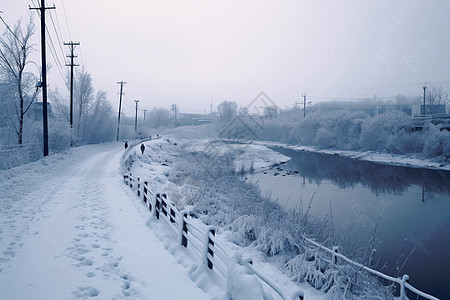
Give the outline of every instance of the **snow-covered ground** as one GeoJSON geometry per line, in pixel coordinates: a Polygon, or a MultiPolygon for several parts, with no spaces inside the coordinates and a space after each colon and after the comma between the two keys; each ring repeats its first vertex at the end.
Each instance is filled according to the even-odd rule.
{"type": "Polygon", "coordinates": [[[119,163],[123,150],[121,143],[84,146],[19,167],[0,172],[0,299],[85,299],[89,298],[106,299],[210,299],[211,297],[194,284],[190,278],[187,269],[182,266],[165,249],[163,244],[146,225],[148,215],[142,215],[123,186],[119,163]]]}
{"type": "MultiPolygon", "coordinates": [[[[232,291],[234,298],[249,299],[258,294],[258,289],[252,289],[249,283],[256,283],[255,279],[236,266],[235,272],[240,276],[229,280],[234,283],[232,287],[218,283],[211,274],[186,252],[167,233],[168,229],[154,219],[138,198],[123,182],[120,163],[124,151],[122,142],[78,147],[22,166],[0,172],[0,299],[171,299],[228,299],[232,291]]],[[[130,148],[127,153],[137,153],[138,160],[133,163],[137,175],[151,177],[151,188],[158,189],[165,188],[174,189],[167,180],[167,172],[171,160],[176,158],[169,148],[161,149],[159,140],[147,142],[146,155],[140,155],[138,149],[130,148]]],[[[293,283],[272,264],[260,263],[262,270],[289,290],[304,289],[306,299],[323,299],[325,295],[306,285],[302,286],[293,283]]],[[[262,159],[253,161],[253,168],[263,168],[275,161],[283,160],[282,156],[262,146],[252,146],[237,151],[241,154],[241,161],[248,161],[248,155],[261,154],[262,159]]],[[[242,255],[254,257],[255,263],[260,262],[258,252],[253,249],[240,249],[236,246],[231,246],[242,255]]],[[[277,299],[276,295],[264,289],[267,299],[277,299]]],[[[191,147],[202,146],[203,141],[191,147]]]]}

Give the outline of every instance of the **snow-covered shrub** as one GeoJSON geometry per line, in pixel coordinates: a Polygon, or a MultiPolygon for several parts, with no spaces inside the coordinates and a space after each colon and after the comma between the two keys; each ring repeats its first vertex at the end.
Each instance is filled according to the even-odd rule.
{"type": "Polygon", "coordinates": [[[295,243],[293,238],[286,230],[278,229],[273,229],[265,226],[260,229],[255,242],[255,248],[262,251],[268,255],[273,256],[285,250],[292,251],[295,243]]]}
{"type": "Polygon", "coordinates": [[[256,134],[255,139],[268,140],[286,143],[313,146],[321,148],[333,148],[347,150],[379,151],[398,154],[413,154],[429,158],[448,159],[450,155],[448,149],[449,132],[445,131],[438,133],[439,129],[436,125],[421,131],[414,131],[413,119],[409,116],[400,112],[388,112],[373,116],[363,113],[340,110],[341,111],[318,111],[307,113],[306,118],[298,117],[298,114],[288,115],[278,119],[265,120],[262,125],[251,127],[252,131],[256,134]]]}
{"type": "Polygon", "coordinates": [[[413,131],[404,129],[400,129],[395,135],[390,137],[390,138],[387,142],[387,151],[397,154],[403,154],[422,153],[424,145],[423,142],[423,133],[419,131],[413,131]]]}
{"type": "Polygon", "coordinates": [[[286,269],[288,274],[293,280],[301,282],[308,282],[317,289],[326,292],[337,282],[342,280],[342,278],[338,279],[339,275],[338,271],[336,269],[332,269],[327,261],[322,258],[322,253],[317,249],[308,248],[305,252],[295,257],[286,263],[286,269]]]}
{"type": "Polygon", "coordinates": [[[244,245],[248,243],[255,241],[258,233],[257,232],[262,224],[263,223],[261,218],[253,215],[242,215],[232,222],[229,227],[233,233],[234,243],[244,245]]]}
{"type": "Polygon", "coordinates": [[[49,148],[53,151],[59,151],[67,149],[70,147],[71,137],[71,132],[70,125],[66,122],[49,122],[49,148]]]}
{"type": "Polygon", "coordinates": [[[388,141],[400,131],[405,125],[410,123],[410,117],[409,117],[402,113],[388,112],[383,114],[372,117],[368,117],[363,121],[361,129],[360,144],[361,149],[380,151],[386,151],[388,147],[388,141]]]}
{"type": "Polygon", "coordinates": [[[431,126],[429,129],[424,131],[424,141],[425,139],[423,153],[425,157],[435,157],[444,156],[444,158],[450,157],[450,132],[445,130],[441,131],[439,129],[437,126],[431,126]]]}

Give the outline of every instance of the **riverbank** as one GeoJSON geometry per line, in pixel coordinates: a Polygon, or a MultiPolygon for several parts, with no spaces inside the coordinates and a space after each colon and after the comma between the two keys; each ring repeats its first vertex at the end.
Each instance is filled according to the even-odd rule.
{"type": "Polygon", "coordinates": [[[421,168],[450,171],[450,162],[443,163],[434,161],[430,159],[421,158],[414,156],[401,155],[372,151],[354,151],[334,149],[321,149],[316,147],[308,146],[291,145],[284,143],[265,141],[254,141],[255,144],[271,147],[280,147],[288,149],[326,154],[331,155],[337,155],[359,160],[367,161],[376,163],[417,168],[421,168]]]}
{"type": "MultiPolygon", "coordinates": [[[[417,154],[400,155],[386,152],[374,151],[343,150],[335,148],[327,149],[314,146],[304,146],[286,143],[264,140],[246,139],[245,142],[272,147],[281,147],[289,149],[327,154],[344,156],[354,159],[397,166],[404,166],[408,167],[450,171],[450,161],[438,161],[421,157],[417,154]]],[[[212,124],[207,124],[200,126],[190,126],[174,128],[161,128],[152,133],[156,135],[157,133],[172,136],[189,140],[202,139],[227,141],[219,137],[219,132],[224,130],[212,124]]],[[[238,142],[238,140],[233,141],[238,142]]]]}

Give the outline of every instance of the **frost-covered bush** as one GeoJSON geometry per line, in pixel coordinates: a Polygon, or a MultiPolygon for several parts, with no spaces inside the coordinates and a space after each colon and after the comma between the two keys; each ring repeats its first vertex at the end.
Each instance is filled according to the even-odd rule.
{"type": "Polygon", "coordinates": [[[257,139],[267,140],[318,147],[323,149],[330,148],[361,151],[378,151],[404,155],[416,155],[429,158],[444,159],[450,158],[449,149],[450,132],[445,130],[441,131],[438,126],[431,126],[422,130],[416,130],[411,117],[399,112],[387,112],[379,115],[371,116],[360,112],[356,113],[347,111],[318,111],[307,114],[305,118],[296,116],[283,116],[283,118],[266,120],[260,125],[252,127],[257,139]]]}
{"type": "Polygon", "coordinates": [[[49,148],[53,151],[59,151],[67,149],[70,147],[71,137],[71,132],[70,125],[66,122],[49,122],[49,148]]]}
{"type": "Polygon", "coordinates": [[[280,229],[273,229],[265,224],[266,225],[259,230],[255,243],[255,248],[262,251],[268,255],[273,256],[277,254],[286,250],[291,252],[294,248],[295,242],[293,237],[286,230],[280,229]]]}
{"type": "Polygon", "coordinates": [[[444,156],[444,158],[450,157],[450,131],[440,131],[436,126],[432,126],[423,132],[424,136],[424,147],[423,152],[424,156],[429,158],[433,157],[444,156]]]}
{"type": "Polygon", "coordinates": [[[405,125],[410,123],[410,118],[403,114],[392,112],[388,112],[383,114],[372,117],[367,117],[363,122],[361,127],[360,144],[361,149],[366,150],[384,151],[388,150],[388,141],[395,137],[397,133],[403,129],[405,125]]]}
{"type": "Polygon", "coordinates": [[[423,142],[423,133],[419,131],[413,131],[404,129],[400,129],[395,136],[391,136],[387,143],[387,150],[392,153],[399,154],[407,154],[422,153],[424,145],[423,142]]]}

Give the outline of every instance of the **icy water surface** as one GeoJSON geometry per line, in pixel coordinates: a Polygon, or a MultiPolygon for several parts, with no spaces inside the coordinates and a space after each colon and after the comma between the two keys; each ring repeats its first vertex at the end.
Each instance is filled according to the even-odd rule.
{"type": "MultiPolygon", "coordinates": [[[[258,173],[253,176],[253,180],[258,182],[263,192],[267,192],[283,206],[287,209],[307,209],[310,199],[314,196],[311,207],[310,213],[319,216],[324,216],[330,212],[330,202],[336,229],[342,232],[356,234],[351,229],[370,229],[377,223],[380,216],[380,230],[377,236],[382,243],[377,246],[378,269],[385,265],[381,270],[394,276],[396,265],[402,266],[409,253],[414,249],[399,275],[408,274],[412,285],[441,299],[450,299],[450,172],[415,168],[384,165],[361,161],[334,155],[327,155],[277,148],[273,148],[284,155],[291,157],[291,160],[264,173],[258,173]]],[[[369,239],[367,235],[360,235],[358,239],[369,239]]]]}

